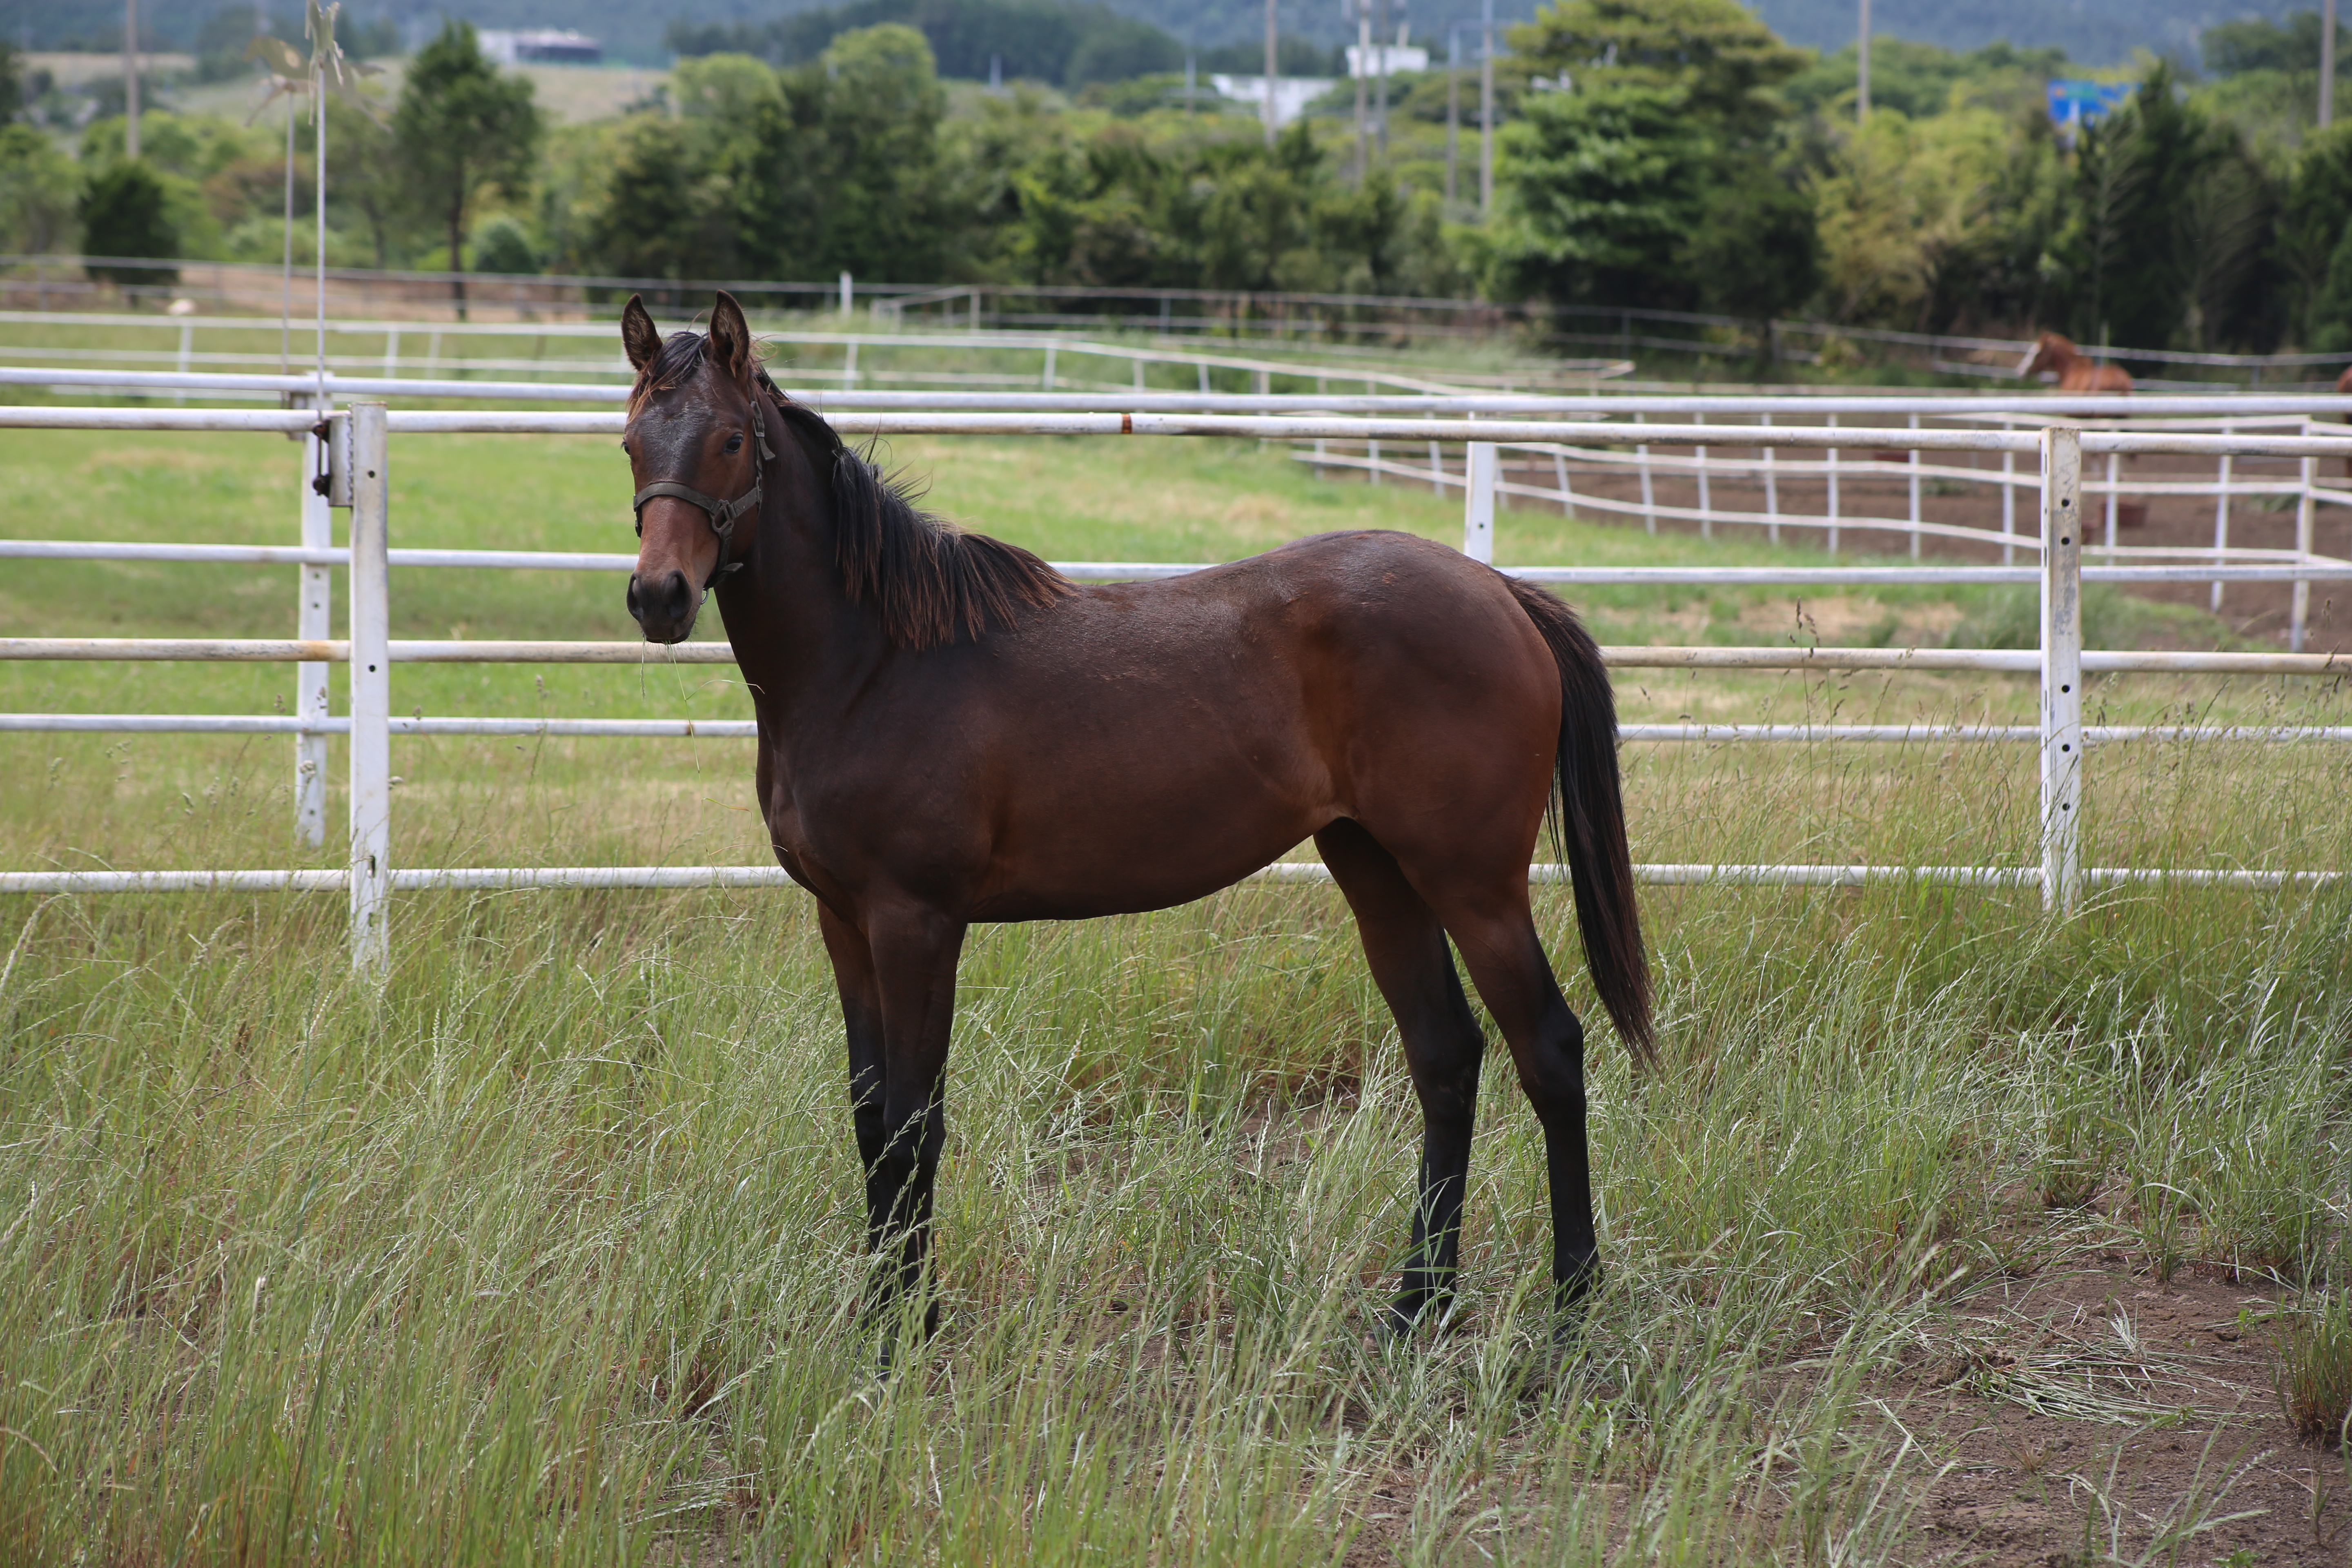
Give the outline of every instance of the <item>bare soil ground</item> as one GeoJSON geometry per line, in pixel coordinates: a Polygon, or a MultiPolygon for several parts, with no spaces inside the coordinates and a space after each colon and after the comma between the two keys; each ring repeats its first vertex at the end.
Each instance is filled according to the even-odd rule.
{"type": "Polygon", "coordinates": [[[2025,1566],[2135,1559],[2166,1532],[2204,1519],[2226,1521],[2184,1542],[2181,1563],[2342,1563],[2352,1514],[2340,1460],[2297,1443],[2274,1397],[2270,1320],[2279,1301],[2270,1288],[2230,1281],[2220,1268],[2188,1271],[2166,1284],[2103,1259],[2089,1267],[2049,1271],[1956,1317],[1952,1343],[1922,1352],[1909,1394],[1888,1402],[1900,1420],[1942,1449],[1950,1468],[1933,1489],[1920,1520],[1931,1561],[2025,1566]],[[2113,1393],[2117,1412],[2103,1422],[2068,1415],[2059,1391],[2100,1366],[2115,1369],[2088,1381],[2113,1393]],[[2122,1410],[2133,1402],[2178,1413],[2127,1426],[2122,1410]]]}

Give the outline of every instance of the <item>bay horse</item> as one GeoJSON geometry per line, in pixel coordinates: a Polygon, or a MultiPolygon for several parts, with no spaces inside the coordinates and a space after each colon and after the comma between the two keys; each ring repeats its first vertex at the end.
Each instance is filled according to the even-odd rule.
{"type": "Polygon", "coordinates": [[[2126,394],[2133,392],[2133,378],[2119,366],[2099,363],[2082,353],[2073,342],[2058,333],[2044,331],[2019,365],[2018,375],[2027,379],[2047,371],[2057,374],[2057,390],[2069,393],[2126,394]]]}
{"type": "Polygon", "coordinates": [[[1311,537],[1251,559],[1162,580],[1079,588],[1031,552],[931,518],[766,375],[737,301],[720,292],[706,335],[683,330],[664,340],[636,298],[620,323],[635,381],[625,428],[641,546],[626,604],[650,643],[680,642],[713,595],[758,719],[755,786],[779,864],[814,896],[845,1019],[853,1128],[863,1168],[877,1311],[922,1290],[924,1332],[937,1330],[939,1306],[925,1279],[959,952],[973,922],[1091,918],[1176,906],[1234,884],[1311,837],[1353,912],[1372,976],[1395,1017],[1425,1126],[1410,1248],[1384,1326],[1405,1332],[1452,1292],[1484,1040],[1447,948],[1450,936],[1507,1043],[1546,1141],[1556,1302],[1573,1304],[1597,1279],[1580,1024],[1558,987],[1529,908],[1529,864],[1545,818],[1565,851],[1586,958],[1601,1004],[1638,1058],[1652,1051],[1651,1001],[1621,797],[1612,691],[1596,646],[1563,602],[1444,546],[1401,532],[1365,531],[1311,537]]]}

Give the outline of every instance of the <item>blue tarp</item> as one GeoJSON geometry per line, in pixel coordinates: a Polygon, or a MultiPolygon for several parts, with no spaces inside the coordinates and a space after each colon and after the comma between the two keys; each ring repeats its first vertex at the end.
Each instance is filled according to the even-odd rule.
{"type": "Polygon", "coordinates": [[[2133,84],[2074,79],[2051,80],[2047,85],[2048,110],[2054,125],[2068,129],[2095,122],[2114,110],[2136,89],[2133,84]]]}

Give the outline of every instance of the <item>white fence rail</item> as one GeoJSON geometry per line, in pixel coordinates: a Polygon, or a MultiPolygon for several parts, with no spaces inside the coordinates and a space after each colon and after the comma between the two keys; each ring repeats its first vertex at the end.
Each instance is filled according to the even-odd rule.
{"type": "MultiPolygon", "coordinates": [[[[0,658],[290,662],[301,670],[294,715],[0,714],[0,731],[283,733],[297,739],[297,820],[310,843],[322,843],[326,737],[348,739],[351,855],[346,870],[0,872],[0,892],[347,890],[355,964],[382,965],[390,893],[431,888],[781,886],[782,872],[765,867],[394,868],[391,858],[390,737],[398,734],[747,737],[748,722],[393,717],[389,669],[400,662],[731,663],[724,644],[393,640],[388,635],[392,565],[625,571],[635,558],[615,553],[391,550],[388,473],[394,433],[617,432],[619,413],[394,411],[363,400],[343,411],[0,407],[0,427],[281,431],[307,435],[314,466],[342,441],[353,512],[351,547],[333,548],[307,484],[299,546],[142,545],[76,541],[0,541],[0,556],[290,564],[303,572],[300,637],[283,639],[3,638],[0,658]],[[325,637],[328,573],[340,565],[350,574],[352,637],[325,637]],[[324,666],[352,663],[350,713],[326,711],[324,666]]],[[[2309,553],[2085,565],[2084,455],[2155,454],[2295,458],[2352,458],[2352,437],[2314,435],[2305,422],[2289,435],[2269,430],[1843,428],[1763,424],[1740,431],[1742,443],[1774,452],[1862,446],[2030,456],[2042,523],[2035,566],[1747,568],[1512,568],[1518,575],[1558,584],[2038,583],[2042,605],[2040,650],[1655,647],[1603,649],[1618,668],[2015,671],[2041,677],[2041,721],[2033,726],[1626,725],[1635,742],[1945,741],[2037,744],[2042,782],[2036,867],[1645,866],[1647,882],[1845,886],[1895,879],[2039,888],[2053,909],[2073,909],[2084,887],[2156,880],[2255,887],[2315,884],[2339,872],[2081,867],[2079,827],[2084,751],[2094,744],[2145,739],[2285,742],[2352,742],[2352,727],[2084,726],[2080,679],[2107,670],[2334,676],[2348,662],[2320,654],[2084,651],[2079,597],[2084,581],[2352,581],[2352,563],[2309,553]]],[[[1488,419],[1159,410],[884,410],[837,412],[844,433],[1207,435],[1291,441],[1466,442],[1465,550],[1491,559],[1502,446],[1608,447],[1627,441],[1628,426],[1591,417],[1488,419]]],[[[1071,574],[1099,580],[1197,571],[1179,563],[1069,563],[1071,574]]],[[[1654,444],[1721,441],[1727,430],[1694,422],[1641,427],[1654,444]]],[[[1286,861],[1260,874],[1278,880],[1319,878],[1321,867],[1286,861]]],[[[1538,866],[1538,879],[1557,879],[1562,868],[1538,866]]]]}

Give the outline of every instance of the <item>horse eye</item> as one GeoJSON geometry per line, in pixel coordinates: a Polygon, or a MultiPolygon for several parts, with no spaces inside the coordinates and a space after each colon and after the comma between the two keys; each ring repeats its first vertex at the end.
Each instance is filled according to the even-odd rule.
{"type": "Polygon", "coordinates": [[[740,450],[743,444],[743,436],[740,431],[730,436],[724,447],[725,452],[731,455],[740,450]]]}

